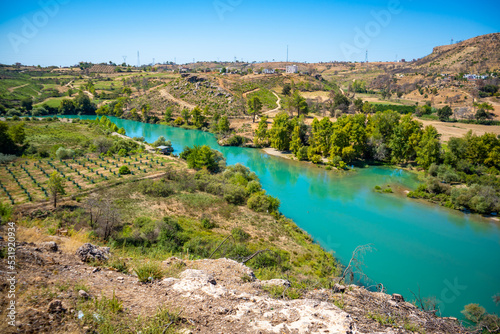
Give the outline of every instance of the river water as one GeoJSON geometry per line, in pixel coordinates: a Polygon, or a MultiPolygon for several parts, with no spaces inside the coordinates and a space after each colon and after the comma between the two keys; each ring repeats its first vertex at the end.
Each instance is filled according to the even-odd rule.
{"type": "Polygon", "coordinates": [[[220,147],[212,134],[160,125],[148,124],[109,117],[119,127],[124,127],[128,137],[144,137],[149,143],[162,136],[171,141],[176,152],[180,153],[185,146],[206,145],[223,152],[228,164],[240,163],[248,167],[258,175],[265,190],[282,201],[280,212],[293,220],[327,250],[331,251],[345,265],[358,245],[372,244],[372,251],[364,256],[364,272],[374,284],[381,283],[387,288],[389,293],[400,293],[408,300],[414,299],[410,291],[425,297],[435,297],[440,308],[441,315],[461,317],[460,312],[467,303],[479,303],[491,313],[500,313],[500,307],[493,302],[492,296],[500,292],[500,223],[474,215],[470,215],[410,199],[394,194],[382,194],[372,191],[376,185],[383,186],[391,184],[393,188],[416,188],[417,181],[412,174],[394,168],[372,167],[341,174],[311,165],[268,155],[261,150],[235,147],[220,147]]]}

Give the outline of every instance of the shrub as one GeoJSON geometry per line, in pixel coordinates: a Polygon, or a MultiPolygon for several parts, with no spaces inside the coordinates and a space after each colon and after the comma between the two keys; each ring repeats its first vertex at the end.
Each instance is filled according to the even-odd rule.
{"type": "Polygon", "coordinates": [[[74,151],[70,149],[66,149],[62,147],[59,147],[56,152],[56,157],[59,159],[63,159],[61,160],[73,158],[75,156],[75,152],[74,151]]]}
{"type": "Polygon", "coordinates": [[[131,172],[129,168],[127,167],[129,166],[121,166],[119,169],[119,174],[123,175],[127,175],[131,174],[131,172]]]}
{"type": "Polygon", "coordinates": [[[4,203],[0,202],[0,225],[5,223],[9,221],[11,217],[12,212],[12,208],[11,206],[7,204],[2,204],[4,203]]]}
{"type": "Polygon", "coordinates": [[[0,154],[0,164],[3,164],[11,162],[17,158],[15,155],[9,155],[1,153],[0,154]]]}
{"type": "Polygon", "coordinates": [[[241,146],[243,144],[244,140],[241,136],[236,135],[231,137],[227,140],[227,146],[241,146]]]}
{"type": "Polygon", "coordinates": [[[281,202],[277,199],[269,195],[267,195],[263,192],[253,194],[248,200],[247,203],[248,208],[254,211],[259,212],[266,212],[270,213],[274,212],[278,210],[281,202]]]}
{"type": "Polygon", "coordinates": [[[205,217],[201,219],[201,226],[205,229],[212,229],[216,227],[216,224],[214,223],[209,219],[205,217]]]}
{"type": "Polygon", "coordinates": [[[143,180],[138,186],[139,191],[146,195],[149,195],[155,197],[168,197],[175,194],[175,190],[171,184],[163,181],[143,180]]]}
{"type": "Polygon", "coordinates": [[[195,146],[192,148],[186,147],[179,157],[187,161],[189,167],[198,170],[205,168],[213,173],[217,173],[221,171],[225,168],[225,160],[223,156],[219,151],[213,150],[207,145],[201,146],[195,146]]]}
{"type": "Polygon", "coordinates": [[[179,126],[183,125],[184,123],[184,119],[182,117],[178,117],[176,120],[175,118],[174,125],[179,126]]]}
{"type": "Polygon", "coordinates": [[[247,241],[250,237],[251,236],[247,233],[241,228],[233,228],[231,231],[231,233],[233,237],[236,241],[241,242],[247,241]]]}
{"type": "Polygon", "coordinates": [[[164,275],[162,270],[160,264],[156,262],[148,262],[142,263],[135,266],[134,271],[137,275],[139,281],[143,283],[152,282],[152,281],[162,279],[164,275]]]}
{"type": "Polygon", "coordinates": [[[228,203],[238,205],[245,203],[246,198],[247,194],[246,193],[246,189],[240,186],[235,185],[231,184],[227,184],[224,188],[224,193],[223,197],[228,203]]]}
{"type": "Polygon", "coordinates": [[[262,189],[262,188],[261,184],[257,181],[252,181],[250,182],[249,182],[246,188],[246,189],[249,194],[253,194],[261,191],[262,189]]]}

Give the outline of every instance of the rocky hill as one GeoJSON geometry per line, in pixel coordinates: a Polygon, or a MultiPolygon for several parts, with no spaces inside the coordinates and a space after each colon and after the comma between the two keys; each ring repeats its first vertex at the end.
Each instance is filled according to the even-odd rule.
{"type": "Polygon", "coordinates": [[[432,53],[414,63],[414,66],[418,68],[425,67],[441,68],[445,73],[457,73],[462,72],[481,73],[500,69],[500,33],[494,33],[473,38],[454,44],[435,47],[432,53]]]}
{"type": "MultiPolygon", "coordinates": [[[[369,333],[467,333],[454,318],[436,318],[433,313],[423,312],[400,296],[370,292],[359,286],[337,286],[333,290],[321,289],[310,291],[299,299],[282,298],[290,285],[288,281],[280,279],[264,281],[256,279],[251,269],[235,261],[226,259],[192,261],[176,258],[165,259],[162,263],[162,269],[170,274],[164,279],[141,283],[136,274],[118,272],[97,261],[109,256],[109,249],[96,247],[86,243],[75,252],[67,252],[69,239],[62,237],[51,237],[56,241],[37,243],[20,243],[17,250],[18,268],[18,287],[16,327],[9,326],[5,321],[0,322],[0,332],[5,333],[99,333],[106,332],[135,333],[139,331],[145,333],[369,333]]],[[[3,284],[0,291],[3,311],[7,305],[7,284],[3,284]]],[[[3,270],[0,275],[2,282],[6,282],[6,274],[3,270]]]]}

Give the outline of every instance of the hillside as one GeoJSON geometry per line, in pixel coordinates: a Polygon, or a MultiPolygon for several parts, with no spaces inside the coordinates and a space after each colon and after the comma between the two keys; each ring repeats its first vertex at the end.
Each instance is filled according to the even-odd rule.
{"type": "Polygon", "coordinates": [[[412,67],[418,68],[429,67],[436,69],[440,68],[447,73],[483,73],[487,71],[500,70],[500,33],[494,33],[473,38],[454,44],[435,47],[431,54],[415,62],[412,67]]]}

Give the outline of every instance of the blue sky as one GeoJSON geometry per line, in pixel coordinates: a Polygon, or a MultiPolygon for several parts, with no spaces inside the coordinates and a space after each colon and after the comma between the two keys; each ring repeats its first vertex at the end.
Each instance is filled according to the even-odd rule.
{"type": "Polygon", "coordinates": [[[176,60],[181,63],[203,60],[214,60],[275,61],[286,61],[286,48],[288,44],[290,61],[312,62],[325,61],[364,61],[366,49],[370,61],[393,61],[396,57],[408,59],[419,58],[429,54],[434,46],[449,44],[452,38],[456,41],[490,33],[500,32],[500,1],[479,1],[474,2],[401,0],[327,1],[321,0],[299,1],[226,0],[142,1],[82,1],[72,0],[12,1],[0,0],[0,63],[11,64],[18,62],[30,65],[72,65],[81,61],[104,62],[123,62],[122,56],[127,56],[127,63],[137,65],[137,51],[140,51],[141,64],[176,60]]]}

